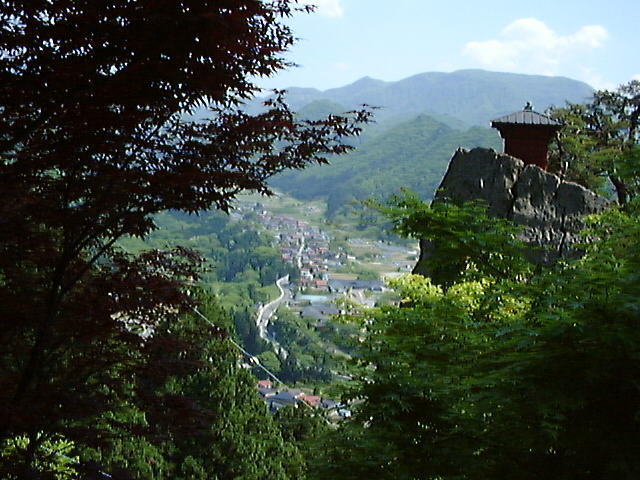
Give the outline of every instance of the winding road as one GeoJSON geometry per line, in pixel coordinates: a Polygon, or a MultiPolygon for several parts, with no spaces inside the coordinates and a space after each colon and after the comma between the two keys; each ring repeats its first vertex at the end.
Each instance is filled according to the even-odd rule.
{"type": "Polygon", "coordinates": [[[257,325],[260,337],[273,345],[275,351],[285,358],[289,354],[274,338],[269,335],[268,328],[269,320],[283,302],[290,300],[292,298],[290,289],[288,288],[289,282],[289,275],[280,278],[276,281],[276,285],[280,291],[279,297],[265,305],[259,308],[256,318],[256,325],[257,325]]]}

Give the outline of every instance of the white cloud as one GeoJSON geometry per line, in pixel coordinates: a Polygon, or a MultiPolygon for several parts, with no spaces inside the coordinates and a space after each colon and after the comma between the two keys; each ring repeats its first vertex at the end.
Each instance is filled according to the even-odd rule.
{"type": "Polygon", "coordinates": [[[331,18],[339,18],[343,16],[344,10],[341,4],[341,0],[302,0],[301,3],[307,5],[314,5],[317,7],[316,12],[320,15],[331,18]]]}
{"type": "Polygon", "coordinates": [[[472,41],[467,43],[464,48],[464,53],[486,68],[526,73],[533,73],[549,75],[560,74],[563,63],[578,55],[602,46],[608,37],[608,33],[604,27],[597,25],[584,26],[574,33],[567,35],[559,35],[544,23],[534,18],[522,18],[515,21],[505,27],[500,33],[499,38],[485,41],[472,41]]]}
{"type": "Polygon", "coordinates": [[[640,81],[640,73],[638,74],[636,74],[632,76],[632,80],[636,80],[640,81]]]}
{"type": "Polygon", "coordinates": [[[605,79],[600,75],[590,68],[586,67],[581,67],[579,78],[598,90],[614,90],[617,86],[616,84],[605,79]]]}

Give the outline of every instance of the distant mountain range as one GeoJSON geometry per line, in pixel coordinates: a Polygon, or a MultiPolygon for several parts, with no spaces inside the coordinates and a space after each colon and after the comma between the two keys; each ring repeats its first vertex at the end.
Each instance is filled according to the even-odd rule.
{"type": "MultiPolygon", "coordinates": [[[[542,112],[551,105],[562,106],[567,100],[573,102],[585,102],[594,90],[585,83],[567,78],[493,72],[481,70],[460,70],[450,73],[432,72],[418,74],[399,81],[389,82],[366,77],[346,86],[322,91],[316,89],[292,87],[288,89],[287,101],[294,110],[299,110],[315,101],[327,100],[351,109],[365,103],[381,107],[377,117],[383,118],[401,115],[427,113],[451,117],[470,125],[488,126],[491,119],[507,114],[522,108],[527,101],[531,101],[537,111],[542,112]]],[[[250,108],[256,108],[255,102],[250,108]]]]}
{"type": "MultiPolygon", "coordinates": [[[[362,200],[371,196],[385,197],[403,187],[409,187],[427,199],[432,196],[444,173],[449,160],[457,148],[481,146],[501,149],[501,141],[496,131],[488,128],[492,119],[522,109],[526,101],[531,101],[537,111],[542,112],[552,105],[561,106],[567,102],[584,102],[592,95],[593,89],[585,83],[566,78],[490,72],[479,70],[463,70],[450,73],[423,73],[395,82],[387,82],[366,77],[344,87],[322,91],[306,88],[288,88],[287,101],[300,118],[314,119],[356,108],[362,104],[378,106],[375,123],[366,127],[361,137],[353,141],[356,151],[333,160],[331,166],[315,166],[302,171],[286,172],[273,179],[272,185],[300,199],[327,198],[329,216],[345,212],[352,200],[362,200]]],[[[249,111],[257,111],[260,104],[256,101],[248,105],[249,111]]]]}

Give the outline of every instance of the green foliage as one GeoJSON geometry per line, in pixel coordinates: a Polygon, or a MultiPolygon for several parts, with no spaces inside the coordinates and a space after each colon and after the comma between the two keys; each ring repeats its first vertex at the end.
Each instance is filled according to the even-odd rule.
{"type": "Polygon", "coordinates": [[[401,289],[401,296],[415,306],[408,308],[383,307],[373,315],[366,315],[362,324],[365,334],[358,349],[359,385],[348,398],[364,399],[364,403],[354,405],[356,416],[337,435],[328,452],[331,465],[327,467],[334,478],[434,478],[452,469],[453,459],[434,447],[454,434],[455,424],[448,418],[454,405],[456,383],[463,379],[462,370],[465,360],[463,346],[474,341],[464,327],[457,327],[458,323],[472,323],[465,307],[474,306],[477,293],[483,286],[474,282],[446,292],[418,275],[395,285],[401,289]]]}
{"type": "Polygon", "coordinates": [[[155,218],[159,228],[145,240],[129,237],[120,242],[128,251],[137,251],[152,248],[163,248],[169,245],[180,244],[199,252],[205,260],[208,270],[205,274],[203,283],[215,291],[221,304],[230,310],[234,319],[235,329],[244,347],[253,354],[259,354],[269,347],[260,337],[255,322],[255,306],[259,303],[266,303],[278,296],[278,291],[274,284],[277,279],[287,274],[293,275],[297,270],[291,265],[282,260],[280,251],[272,245],[271,236],[264,231],[257,222],[241,219],[233,219],[227,214],[216,211],[207,211],[194,216],[178,212],[169,212],[160,214],[155,218]]]}
{"type": "Polygon", "coordinates": [[[168,478],[164,475],[172,470],[172,463],[159,441],[154,442],[147,438],[143,434],[133,435],[118,427],[127,424],[143,424],[148,430],[149,426],[144,420],[144,413],[130,406],[119,411],[105,415],[106,419],[112,424],[110,433],[113,437],[106,448],[79,448],[79,456],[85,462],[94,462],[103,466],[104,471],[111,471],[124,469],[136,478],[145,479],[150,478],[159,479],[168,478]]]}
{"type": "Polygon", "coordinates": [[[374,270],[367,268],[358,262],[350,261],[344,266],[337,269],[336,268],[336,272],[343,273],[349,273],[357,275],[357,280],[379,280],[380,278],[379,273],[374,270]]]}
{"type": "Polygon", "coordinates": [[[273,351],[265,351],[259,354],[258,358],[261,364],[271,372],[279,372],[281,368],[281,362],[277,355],[273,351]]]}
{"type": "MultiPolygon", "coordinates": [[[[352,149],[340,140],[358,133],[371,114],[366,110],[316,121],[297,120],[279,92],[259,115],[251,116],[241,110],[241,103],[259,90],[253,80],[273,74],[287,65],[283,55],[296,39],[286,21],[296,12],[311,12],[313,7],[286,0],[253,0],[178,2],[144,2],[125,0],[67,2],[18,0],[0,3],[1,140],[0,171],[0,303],[2,307],[0,339],[0,440],[28,438],[29,443],[16,458],[0,457],[0,477],[51,478],[53,473],[35,471],[41,445],[62,438],[72,440],[78,449],[94,447],[115,438],[145,439],[137,457],[134,443],[120,451],[133,456],[132,465],[145,461],[146,442],[159,449],[158,434],[171,441],[176,449],[174,464],[184,452],[184,474],[190,478],[301,478],[298,456],[279,439],[275,426],[267,421],[247,372],[235,372],[236,355],[223,351],[227,343],[199,344],[203,334],[220,335],[219,329],[181,329],[180,318],[195,306],[188,288],[200,279],[201,256],[180,246],[128,255],[115,245],[124,237],[144,238],[156,228],[155,215],[168,211],[195,213],[214,208],[227,211],[241,190],[269,194],[267,178],[288,168],[303,168],[352,149]],[[207,107],[209,119],[189,120],[187,115],[199,107],[207,107]],[[214,411],[218,422],[206,423],[206,416],[214,411]],[[215,361],[207,369],[208,352],[215,361]],[[188,454],[180,449],[191,441],[188,454]]],[[[247,262],[245,247],[255,244],[255,230],[233,232],[234,245],[217,236],[207,246],[218,279],[241,281],[256,289],[272,283],[281,271],[270,251],[261,251],[247,262]]],[[[80,465],[83,477],[96,478],[87,465],[80,465]]],[[[157,472],[138,470],[138,476],[158,477],[160,465],[157,472]]],[[[112,478],[131,478],[131,473],[113,471],[112,478]]],[[[174,217],[175,224],[189,227],[187,218],[174,217]]]]}
{"type": "Polygon", "coordinates": [[[295,313],[287,310],[281,309],[272,321],[272,328],[277,340],[288,352],[287,358],[281,361],[281,367],[278,376],[287,383],[294,383],[299,381],[327,383],[332,377],[330,370],[333,363],[327,351],[327,346],[312,324],[295,313]]]}
{"type": "Polygon", "coordinates": [[[227,214],[216,211],[207,211],[195,216],[178,212],[169,212],[160,214],[155,218],[158,228],[145,240],[129,237],[120,242],[129,252],[152,248],[164,248],[168,245],[179,244],[196,250],[203,255],[209,267],[205,282],[220,282],[253,283],[256,287],[270,285],[278,278],[290,272],[293,268],[283,261],[279,252],[272,244],[271,237],[255,222],[238,219],[231,219],[227,214]]]}
{"type": "Polygon", "coordinates": [[[362,332],[357,358],[358,383],[347,398],[354,399],[355,416],[326,442],[329,446],[325,457],[315,463],[314,478],[354,479],[358,478],[483,480],[491,478],[532,480],[541,478],[631,480],[640,473],[640,393],[636,387],[640,371],[640,330],[638,324],[640,301],[640,227],[638,202],[632,202],[625,211],[613,210],[592,218],[589,234],[600,240],[587,246],[584,258],[525,275],[519,268],[500,275],[460,277],[445,289],[420,276],[410,276],[393,283],[404,300],[404,308],[382,307],[360,316],[362,332]]]}
{"type": "MultiPolygon", "coordinates": [[[[173,460],[183,468],[188,462],[194,463],[196,459],[207,474],[204,478],[233,479],[253,479],[274,478],[278,479],[301,478],[304,474],[304,463],[297,450],[291,443],[284,441],[277,426],[268,415],[264,404],[257,394],[255,388],[255,378],[245,370],[236,368],[237,351],[232,350],[226,341],[213,339],[207,346],[207,357],[216,359],[215,363],[198,374],[178,381],[173,388],[194,398],[213,413],[209,427],[198,437],[182,439],[176,443],[177,450],[171,453],[173,460]]],[[[211,316],[210,308],[207,316],[211,316]]],[[[184,476],[185,480],[192,477],[184,476]]],[[[168,478],[182,478],[177,476],[168,478]]]]}
{"type": "Polygon", "coordinates": [[[280,425],[283,436],[286,440],[298,443],[307,447],[318,446],[318,437],[328,432],[328,426],[322,417],[314,410],[303,406],[295,407],[288,406],[277,411],[275,417],[276,422],[280,425]]]}
{"type": "Polygon", "coordinates": [[[397,293],[393,291],[387,291],[382,294],[377,300],[375,306],[378,307],[396,304],[400,303],[400,299],[397,293]]]}
{"type": "MultiPolygon", "coordinates": [[[[163,385],[157,386],[168,403],[184,395],[197,405],[199,414],[192,418],[192,430],[187,434],[160,432],[154,443],[142,436],[125,436],[113,428],[114,439],[108,448],[81,451],[83,459],[99,461],[111,469],[124,468],[139,478],[148,478],[172,480],[217,479],[236,479],[257,480],[273,478],[282,480],[304,478],[305,463],[293,441],[283,438],[278,425],[268,413],[264,404],[256,392],[256,378],[238,365],[238,351],[217,328],[211,327],[199,316],[191,316],[170,327],[172,332],[197,343],[186,346],[180,354],[200,366],[195,373],[172,377],[163,385]]],[[[216,326],[232,330],[232,320],[211,296],[199,292],[202,313],[216,326]]],[[[158,412],[144,412],[130,410],[127,416],[122,411],[113,418],[119,422],[131,423],[142,420],[144,426],[157,430],[158,412]]],[[[159,331],[155,333],[162,338],[163,332],[159,331]]]]}
{"type": "Polygon", "coordinates": [[[604,166],[590,161],[586,161],[587,153],[595,150],[597,145],[596,139],[582,133],[588,128],[585,119],[587,112],[587,106],[579,104],[570,104],[563,108],[555,108],[550,112],[553,118],[563,123],[563,127],[557,134],[556,141],[551,144],[549,160],[549,171],[564,173],[567,179],[580,184],[598,193],[605,193],[606,178],[603,174],[604,166]]]}
{"type": "Polygon", "coordinates": [[[319,411],[301,405],[295,408],[291,406],[279,409],[274,416],[276,422],[279,424],[283,437],[288,441],[295,443],[303,454],[310,473],[318,470],[315,464],[319,461],[324,461],[324,453],[327,447],[324,440],[331,430],[319,411]]]}
{"type": "Polygon", "coordinates": [[[384,204],[371,199],[367,204],[392,221],[393,231],[403,236],[420,239],[430,245],[429,252],[417,267],[417,271],[430,275],[436,284],[449,285],[463,278],[469,279],[496,278],[521,278],[527,275],[532,267],[524,258],[525,249],[522,243],[516,239],[518,228],[507,220],[490,218],[486,215],[488,207],[481,202],[472,202],[461,205],[444,202],[425,203],[415,193],[405,190],[402,195],[393,196],[390,201],[384,204]]]}
{"type": "Polygon", "coordinates": [[[330,115],[335,115],[343,113],[348,109],[338,103],[327,100],[315,100],[301,108],[296,112],[296,116],[301,119],[308,120],[319,120],[325,118],[330,115]]]}
{"type": "Polygon", "coordinates": [[[243,309],[234,309],[232,314],[234,320],[235,330],[240,341],[245,349],[253,355],[257,355],[268,350],[270,344],[261,338],[255,319],[257,313],[252,309],[247,307],[243,309]]]}
{"type": "Polygon", "coordinates": [[[597,191],[602,191],[605,177],[609,179],[614,187],[620,204],[624,204],[640,192],[640,81],[634,80],[613,91],[599,91],[594,94],[591,101],[585,105],[568,103],[566,107],[552,109],[551,115],[565,125],[559,133],[555,147],[551,153],[551,168],[563,173],[570,179],[597,191]]]}
{"type": "MultiPolygon", "coordinates": [[[[27,456],[27,452],[32,444],[37,444],[34,459],[28,472],[0,472],[5,480],[18,480],[29,475],[37,475],[47,472],[54,480],[70,480],[76,477],[77,472],[75,467],[78,462],[78,457],[73,457],[74,443],[63,438],[48,438],[41,442],[38,437],[34,443],[25,435],[4,440],[0,446],[0,455],[7,464],[12,462],[16,464],[22,463],[22,457],[27,456]]],[[[41,436],[36,433],[36,437],[41,436]]]]}
{"type": "Polygon", "coordinates": [[[377,280],[381,279],[379,273],[373,270],[366,269],[361,269],[358,273],[357,275],[357,279],[360,280],[370,281],[373,280],[377,280]]]}

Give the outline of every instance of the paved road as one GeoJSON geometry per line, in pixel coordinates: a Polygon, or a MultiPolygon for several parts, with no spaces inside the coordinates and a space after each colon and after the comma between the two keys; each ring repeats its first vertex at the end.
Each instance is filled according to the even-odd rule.
{"type": "Polygon", "coordinates": [[[277,279],[276,284],[281,293],[278,298],[261,307],[258,311],[256,319],[256,324],[258,328],[260,337],[273,345],[275,350],[285,358],[288,353],[285,349],[283,349],[275,339],[269,335],[268,328],[269,321],[271,317],[282,303],[291,299],[291,292],[288,287],[289,283],[289,275],[277,279]]]}
{"type": "MultiPolygon", "coordinates": [[[[292,299],[292,294],[289,288],[289,275],[280,278],[276,281],[276,285],[281,292],[278,298],[261,307],[258,311],[256,318],[256,324],[258,328],[260,337],[273,345],[275,351],[280,354],[283,358],[287,357],[288,353],[273,337],[269,335],[268,328],[269,320],[283,302],[288,301],[292,299]]],[[[296,262],[298,269],[302,269],[302,253],[305,247],[305,240],[303,235],[299,250],[296,253],[296,262]]]]}
{"type": "Polygon", "coordinates": [[[363,306],[371,308],[375,306],[375,299],[366,297],[362,289],[353,289],[351,293],[351,298],[358,303],[363,306]]]}
{"type": "Polygon", "coordinates": [[[302,269],[302,253],[306,245],[305,244],[305,239],[303,235],[300,247],[296,254],[296,263],[299,271],[302,269]]]}

